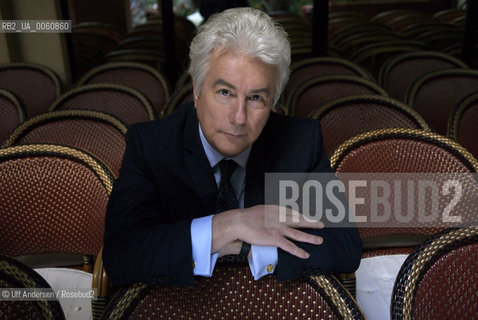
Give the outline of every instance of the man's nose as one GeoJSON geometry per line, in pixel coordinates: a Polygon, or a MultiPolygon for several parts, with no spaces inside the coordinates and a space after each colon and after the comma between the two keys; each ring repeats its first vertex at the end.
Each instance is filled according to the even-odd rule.
{"type": "Polygon", "coordinates": [[[235,102],[232,109],[230,116],[231,123],[238,125],[241,125],[245,123],[247,118],[246,99],[244,98],[237,98],[235,102]]]}

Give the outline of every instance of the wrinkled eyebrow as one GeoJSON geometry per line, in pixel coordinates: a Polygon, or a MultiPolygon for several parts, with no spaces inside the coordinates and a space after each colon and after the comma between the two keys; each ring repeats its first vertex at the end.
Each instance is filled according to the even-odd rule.
{"type": "MultiPolygon", "coordinates": [[[[213,85],[216,86],[222,85],[230,88],[234,90],[236,90],[236,87],[233,85],[222,79],[219,79],[215,81],[213,85]]],[[[251,93],[251,94],[264,93],[265,95],[269,95],[270,94],[270,90],[267,86],[266,88],[262,88],[253,90],[251,93]]]]}
{"type": "Polygon", "coordinates": [[[262,93],[266,95],[267,96],[271,95],[270,94],[270,90],[267,86],[266,88],[256,89],[258,90],[253,90],[251,93],[253,94],[262,93]]]}
{"type": "Polygon", "coordinates": [[[226,86],[232,89],[236,89],[235,86],[222,79],[219,79],[215,81],[213,85],[215,86],[222,85],[226,86]]]}

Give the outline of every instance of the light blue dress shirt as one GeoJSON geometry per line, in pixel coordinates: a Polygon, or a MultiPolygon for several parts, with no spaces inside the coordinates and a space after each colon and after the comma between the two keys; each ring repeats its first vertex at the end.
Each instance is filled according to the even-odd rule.
{"type": "MultiPolygon", "coordinates": [[[[212,239],[212,222],[213,214],[209,216],[193,219],[191,226],[191,232],[193,261],[195,262],[194,275],[211,277],[219,253],[211,253],[212,239]]],[[[278,257],[277,248],[270,246],[261,246],[251,245],[252,258],[248,259],[251,272],[255,280],[272,273],[277,265],[278,257]]],[[[246,167],[251,148],[251,146],[239,154],[232,158],[238,165],[231,178],[231,183],[238,199],[240,208],[244,208],[245,181],[246,167]]],[[[213,169],[216,182],[219,188],[221,175],[218,164],[224,157],[211,146],[206,139],[199,124],[199,132],[202,145],[210,164],[213,169]]]]}

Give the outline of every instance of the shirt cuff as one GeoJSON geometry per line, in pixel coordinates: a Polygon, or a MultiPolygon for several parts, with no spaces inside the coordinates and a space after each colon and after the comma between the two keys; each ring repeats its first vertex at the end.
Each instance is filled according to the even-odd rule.
{"type": "Polygon", "coordinates": [[[190,231],[191,231],[193,266],[193,274],[199,276],[211,277],[218,257],[218,253],[211,254],[212,236],[212,221],[213,215],[197,218],[192,220],[190,231]]]}
{"type": "Polygon", "coordinates": [[[270,246],[261,246],[251,245],[252,258],[248,258],[249,265],[253,276],[255,280],[257,280],[266,275],[272,274],[277,266],[278,260],[278,252],[276,247],[270,246]]]}

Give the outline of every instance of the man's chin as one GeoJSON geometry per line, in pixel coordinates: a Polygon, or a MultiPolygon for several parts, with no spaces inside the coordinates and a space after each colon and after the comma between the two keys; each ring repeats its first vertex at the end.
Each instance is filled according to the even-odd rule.
{"type": "Polygon", "coordinates": [[[232,146],[222,146],[217,151],[223,155],[225,157],[231,158],[239,154],[248,148],[247,147],[247,146],[242,147],[236,146],[230,147],[232,146]]]}

